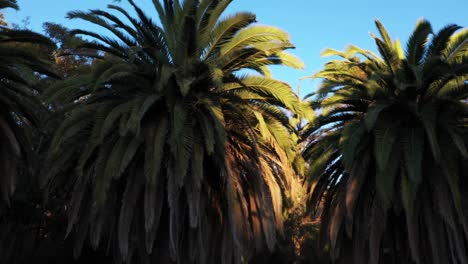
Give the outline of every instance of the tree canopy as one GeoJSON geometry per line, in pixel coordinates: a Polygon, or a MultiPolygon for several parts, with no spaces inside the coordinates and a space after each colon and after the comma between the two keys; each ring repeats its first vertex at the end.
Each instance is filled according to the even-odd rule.
{"type": "MultiPolygon", "coordinates": [[[[290,52],[295,48],[287,32],[276,27],[259,23],[252,12],[226,13],[233,0],[153,0],[151,8],[143,10],[134,0],[127,0],[130,10],[116,3],[101,9],[69,11],[67,18],[81,21],[84,26],[72,30],[65,24],[43,23],[43,35],[0,18],[0,263],[269,263],[417,264],[468,263],[468,29],[451,23],[436,32],[428,20],[418,21],[405,45],[392,38],[381,22],[376,20],[378,35],[371,34],[376,52],[350,45],[346,50],[325,49],[321,55],[332,58],[312,78],[318,80],[318,88],[302,100],[289,84],[272,76],[272,65],[304,70],[304,63],[290,52]]],[[[15,0],[0,0],[0,9],[19,7],[15,0]]]]}
{"type": "Polygon", "coordinates": [[[349,240],[355,263],[380,263],[379,259],[392,258],[403,263],[440,263],[449,260],[453,263],[466,261],[467,234],[467,205],[464,196],[467,192],[466,178],[467,152],[466,148],[467,94],[468,31],[456,25],[448,25],[434,34],[429,21],[421,20],[417,23],[404,52],[398,40],[392,40],[383,25],[377,19],[376,24],[381,37],[371,34],[377,46],[380,56],[352,45],[344,52],[328,49],[323,52],[323,56],[340,56],[340,60],[331,61],[313,78],[322,78],[323,82],[317,92],[313,94],[312,107],[320,109],[320,116],[305,129],[304,134],[308,141],[303,153],[311,165],[308,176],[317,183],[311,192],[311,210],[321,209],[322,229],[324,238],[335,258],[340,257],[340,248],[349,240]]]}

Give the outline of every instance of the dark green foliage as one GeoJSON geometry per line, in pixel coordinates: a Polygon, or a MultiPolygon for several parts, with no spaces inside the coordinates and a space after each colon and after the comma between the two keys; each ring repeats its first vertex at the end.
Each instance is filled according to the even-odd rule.
{"type": "Polygon", "coordinates": [[[467,30],[451,24],[433,35],[429,21],[419,21],[408,43],[405,56],[398,41],[392,41],[381,23],[376,21],[381,38],[373,35],[381,57],[353,46],[344,52],[326,51],[325,55],[337,55],[343,58],[326,64],[325,68],[313,77],[324,79],[322,85],[312,97],[314,106],[319,109],[321,115],[304,130],[304,136],[308,142],[304,150],[304,158],[312,164],[307,176],[317,181],[311,193],[311,211],[321,207],[322,234],[324,244],[331,248],[331,258],[345,260],[350,252],[354,263],[467,263],[468,259],[468,188],[467,181],[468,107],[466,103],[468,92],[466,81],[468,77],[468,43],[467,30]]]}
{"type": "MultiPolygon", "coordinates": [[[[313,77],[323,80],[319,90],[311,95],[310,108],[304,106],[288,84],[272,78],[269,65],[280,65],[302,69],[302,62],[284,51],[293,48],[286,33],[276,28],[257,25],[255,14],[244,12],[222,17],[232,0],[170,1],[153,0],[154,10],[142,10],[131,0],[132,11],[110,4],[107,10],[72,11],[67,16],[101,26],[99,33],[81,29],[70,30],[61,24],[44,23],[45,36],[20,28],[10,29],[2,18],[0,31],[0,263],[16,264],[23,263],[278,263],[468,263],[468,184],[467,180],[468,138],[468,30],[450,24],[434,34],[429,21],[419,21],[403,52],[399,40],[393,41],[381,22],[375,21],[380,37],[373,35],[379,55],[351,45],[345,52],[328,49],[322,55],[342,57],[329,63],[313,77]],[[317,110],[317,118],[311,118],[312,109],[317,110]]],[[[15,0],[0,0],[0,8],[19,8],[15,0]]]]}
{"type": "MultiPolygon", "coordinates": [[[[57,76],[52,72],[51,62],[42,57],[38,57],[31,50],[24,48],[29,45],[46,49],[54,46],[48,38],[28,30],[16,30],[5,27],[0,27],[0,192],[1,196],[0,209],[0,253],[2,263],[23,263],[31,258],[37,246],[42,219],[40,201],[41,196],[33,186],[37,186],[37,172],[39,162],[36,151],[42,144],[34,140],[42,137],[42,118],[46,115],[47,111],[38,98],[41,91],[40,81],[48,76],[57,76]]],[[[17,9],[16,1],[0,1],[0,8],[10,7],[17,9]]]]}
{"type": "Polygon", "coordinates": [[[161,23],[160,27],[133,2],[129,1],[137,15],[133,17],[120,7],[109,4],[110,12],[99,10],[69,12],[69,18],[80,19],[99,25],[113,34],[113,38],[83,30],[72,30],[74,34],[92,37],[96,41],[77,46],[82,52],[96,51],[100,54],[91,71],[52,85],[45,93],[46,101],[61,101],[66,118],[56,132],[49,151],[49,190],[62,190],[69,199],[68,232],[75,243],[75,255],[79,257],[82,247],[90,244],[93,248],[104,250],[118,261],[141,263],[148,260],[165,263],[240,263],[265,250],[274,251],[278,233],[282,233],[282,196],[288,196],[294,176],[291,163],[296,157],[296,140],[285,110],[301,115],[303,106],[287,84],[271,78],[267,66],[281,64],[299,68],[303,63],[283,51],[293,47],[287,34],[273,27],[254,25],[255,15],[248,13],[238,13],[225,18],[220,17],[231,1],[207,1],[154,1],[154,6],[161,23]],[[245,69],[257,71],[260,75],[245,75],[245,69]]]}
{"type": "MultiPolygon", "coordinates": [[[[31,174],[34,158],[31,137],[35,129],[39,128],[38,114],[43,110],[42,105],[38,99],[37,80],[36,74],[43,74],[55,76],[50,69],[50,63],[35,56],[17,44],[24,43],[33,43],[41,45],[53,45],[51,41],[42,35],[26,30],[14,30],[6,28],[0,28],[0,74],[1,78],[0,85],[0,163],[0,192],[3,200],[8,206],[10,197],[16,188],[18,163],[22,165],[24,174],[31,174]]],[[[0,7],[17,7],[14,1],[0,1],[0,7]]]]}

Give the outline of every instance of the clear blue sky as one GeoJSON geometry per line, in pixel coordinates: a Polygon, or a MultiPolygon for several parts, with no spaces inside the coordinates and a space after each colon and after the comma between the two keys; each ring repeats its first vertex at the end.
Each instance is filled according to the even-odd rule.
{"type": "MultiPolygon", "coordinates": [[[[373,22],[375,18],[379,18],[384,24],[394,38],[398,37],[401,41],[405,43],[417,20],[422,17],[428,19],[436,30],[449,23],[455,23],[464,27],[468,27],[468,0],[395,0],[391,1],[377,0],[286,0],[234,0],[227,14],[237,11],[250,11],[257,14],[257,19],[260,23],[276,26],[285,30],[291,35],[292,41],[297,48],[291,52],[302,58],[306,65],[305,71],[290,70],[283,68],[274,68],[275,77],[288,82],[296,89],[299,83],[299,78],[310,75],[320,69],[327,59],[320,58],[320,53],[324,48],[329,47],[342,50],[349,44],[354,44],[364,48],[374,50],[374,44],[368,33],[376,31],[373,22]]],[[[43,22],[49,21],[61,23],[70,28],[89,28],[89,25],[78,21],[70,21],[63,18],[69,10],[84,10],[94,8],[103,8],[113,0],[18,0],[21,11],[8,11],[6,15],[9,22],[20,24],[25,17],[30,17],[30,27],[37,31],[41,31],[43,22]]],[[[154,13],[150,0],[134,0],[149,13],[154,13]]],[[[305,80],[302,84],[302,95],[312,91],[316,84],[305,80]]],[[[126,0],[122,0],[122,4],[126,6],[126,0]]]]}

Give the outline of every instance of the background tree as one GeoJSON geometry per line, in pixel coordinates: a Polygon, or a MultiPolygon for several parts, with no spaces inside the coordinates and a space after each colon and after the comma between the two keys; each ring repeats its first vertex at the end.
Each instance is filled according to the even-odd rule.
{"type": "Polygon", "coordinates": [[[328,49],[322,55],[340,56],[342,60],[334,60],[326,64],[325,68],[313,76],[323,79],[321,87],[313,96],[312,106],[320,110],[320,114],[304,134],[310,140],[304,151],[305,158],[311,162],[308,177],[318,181],[311,195],[311,211],[321,208],[322,238],[330,248],[334,259],[340,258],[343,263],[393,263],[467,263],[468,228],[467,142],[468,109],[465,101],[468,95],[468,30],[455,25],[448,25],[434,35],[429,21],[422,20],[417,23],[404,53],[398,40],[392,41],[382,24],[375,21],[381,37],[373,36],[381,56],[351,45],[345,52],[328,49]]]}
{"type": "Polygon", "coordinates": [[[79,48],[98,51],[99,61],[89,74],[82,74],[50,87],[45,95],[49,101],[57,100],[64,103],[63,110],[67,117],[58,130],[51,145],[49,174],[51,190],[68,190],[70,199],[68,232],[73,234],[76,243],[75,254],[79,255],[87,238],[95,249],[105,248],[119,260],[127,261],[149,259],[162,262],[239,263],[266,249],[274,250],[276,242],[276,234],[282,230],[282,202],[296,176],[290,165],[297,153],[297,142],[289,136],[294,132],[285,110],[302,115],[302,105],[287,84],[272,78],[267,66],[275,64],[301,68],[303,63],[283,51],[293,47],[286,33],[274,27],[255,25],[255,16],[250,13],[238,13],[225,18],[220,18],[231,1],[153,1],[161,26],[157,25],[133,1],[129,1],[138,16],[134,18],[119,6],[108,5],[117,15],[101,10],[68,13],[70,18],[80,18],[98,25],[112,33],[115,39],[85,30],[75,30],[71,33],[93,37],[97,42],[83,44],[79,48]]]}
{"type": "MultiPolygon", "coordinates": [[[[54,56],[57,71],[65,78],[70,77],[82,71],[90,70],[87,67],[92,64],[93,60],[88,56],[70,55],[78,52],[76,48],[87,41],[70,33],[70,30],[64,26],[56,23],[47,22],[43,24],[43,28],[45,35],[49,37],[58,46],[52,53],[53,58],[54,56]]],[[[87,54],[90,55],[97,55],[95,54],[87,54]]]]}

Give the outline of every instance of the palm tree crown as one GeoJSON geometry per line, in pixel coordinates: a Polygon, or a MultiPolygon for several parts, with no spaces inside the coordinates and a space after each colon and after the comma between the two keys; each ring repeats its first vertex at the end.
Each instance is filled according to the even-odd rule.
{"type": "MultiPolygon", "coordinates": [[[[30,171],[33,157],[30,137],[33,130],[38,127],[37,114],[42,109],[44,109],[37,98],[38,92],[35,88],[36,74],[43,74],[55,76],[51,71],[49,63],[36,57],[19,44],[23,44],[54,45],[51,41],[42,35],[26,30],[18,30],[10,29],[5,26],[0,26],[0,140],[0,192],[4,201],[9,204],[10,195],[14,192],[16,184],[19,164],[30,171]]],[[[19,9],[15,1],[0,1],[0,9],[7,8],[12,8],[19,9]]]]}
{"type": "Polygon", "coordinates": [[[62,107],[66,119],[56,133],[50,151],[50,187],[70,190],[69,231],[75,234],[77,256],[88,236],[93,247],[107,248],[119,260],[127,261],[149,259],[166,263],[172,261],[179,263],[239,263],[266,248],[274,250],[277,232],[282,229],[282,192],[287,191],[294,174],[289,163],[295,158],[297,138],[291,137],[293,129],[289,124],[288,113],[302,114],[301,104],[288,85],[272,78],[267,65],[285,65],[301,69],[303,65],[299,60],[284,51],[293,47],[287,34],[277,28],[255,25],[255,16],[250,13],[238,13],[221,19],[231,0],[173,1],[153,1],[160,23],[155,22],[132,1],[128,0],[138,16],[134,17],[117,5],[107,7],[119,15],[100,10],[70,12],[68,17],[82,19],[101,26],[113,34],[114,38],[83,30],[76,30],[72,32],[96,39],[79,47],[100,52],[92,71],[52,86],[45,95],[51,103],[56,100],[66,103],[62,107]]]}
{"type": "Polygon", "coordinates": [[[465,101],[468,96],[468,30],[455,25],[448,25],[434,35],[429,21],[419,20],[408,42],[405,54],[398,40],[392,41],[382,24],[375,21],[381,37],[372,35],[376,43],[380,56],[352,45],[344,52],[328,49],[323,54],[342,57],[326,64],[325,69],[313,76],[324,80],[321,86],[313,96],[317,99],[313,106],[319,110],[320,114],[304,133],[308,143],[304,150],[306,160],[315,161],[309,169],[308,177],[316,182],[311,195],[313,209],[322,204],[323,240],[331,246],[331,253],[335,258],[345,255],[350,241],[355,263],[445,263],[466,263],[468,248],[467,158],[468,130],[468,109],[465,101]]]}

